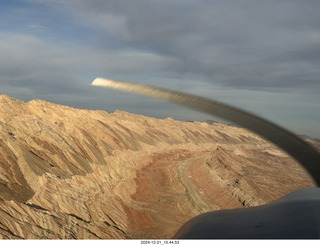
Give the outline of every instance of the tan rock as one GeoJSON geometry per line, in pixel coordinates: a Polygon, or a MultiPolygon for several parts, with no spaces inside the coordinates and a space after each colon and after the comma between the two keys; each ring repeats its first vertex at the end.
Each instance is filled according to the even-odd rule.
{"type": "Polygon", "coordinates": [[[21,239],[54,239],[165,238],[171,238],[182,224],[194,216],[207,211],[260,205],[276,199],[294,190],[314,185],[304,170],[293,160],[284,153],[259,137],[243,129],[217,123],[183,122],[170,119],[161,120],[119,111],[112,113],[76,109],[38,100],[23,102],[1,94],[0,104],[0,238],[21,239]]]}

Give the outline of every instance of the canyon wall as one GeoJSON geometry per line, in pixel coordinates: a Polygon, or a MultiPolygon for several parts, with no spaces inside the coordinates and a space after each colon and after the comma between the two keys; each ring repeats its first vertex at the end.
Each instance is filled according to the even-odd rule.
{"type": "Polygon", "coordinates": [[[118,239],[171,238],[184,222],[197,215],[214,210],[252,207],[270,202],[294,190],[314,186],[312,180],[299,164],[273,145],[247,130],[218,123],[192,122],[183,122],[170,119],[156,119],[120,111],[113,112],[82,110],[38,100],[25,102],[0,94],[0,239],[118,239]]]}

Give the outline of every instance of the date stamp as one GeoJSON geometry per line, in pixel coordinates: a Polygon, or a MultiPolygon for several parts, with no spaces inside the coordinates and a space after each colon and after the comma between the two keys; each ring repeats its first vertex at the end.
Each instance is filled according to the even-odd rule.
{"type": "Polygon", "coordinates": [[[180,244],[179,242],[181,241],[177,240],[142,240],[140,241],[141,243],[139,244],[150,245],[176,245],[180,244]]]}

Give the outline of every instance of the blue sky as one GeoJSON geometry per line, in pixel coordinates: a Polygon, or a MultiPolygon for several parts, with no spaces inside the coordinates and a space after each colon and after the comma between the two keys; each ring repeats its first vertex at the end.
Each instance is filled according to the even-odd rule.
{"type": "Polygon", "coordinates": [[[294,132],[320,138],[320,16],[318,12],[320,8],[320,0],[276,0],[264,1],[242,0],[201,0],[197,1],[185,0],[90,0],[14,0],[0,2],[0,92],[23,100],[42,99],[56,103],[87,109],[101,109],[111,112],[117,109],[160,118],[172,117],[179,120],[191,120],[204,121],[213,117],[178,106],[130,94],[90,86],[93,79],[99,77],[136,82],[174,89],[207,97],[250,111],[279,124],[294,132]]]}

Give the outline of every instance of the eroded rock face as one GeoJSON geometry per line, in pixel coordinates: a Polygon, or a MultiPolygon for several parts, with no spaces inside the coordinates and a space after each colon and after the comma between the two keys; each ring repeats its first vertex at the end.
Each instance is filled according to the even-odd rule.
{"type": "Polygon", "coordinates": [[[0,238],[52,239],[145,238],[171,238],[184,222],[197,215],[208,211],[255,206],[267,203],[297,189],[314,186],[313,182],[303,169],[283,152],[259,137],[243,129],[216,123],[182,122],[169,119],[161,120],[119,111],[113,112],[81,110],[37,100],[25,102],[1,94],[0,99],[0,238]]]}

